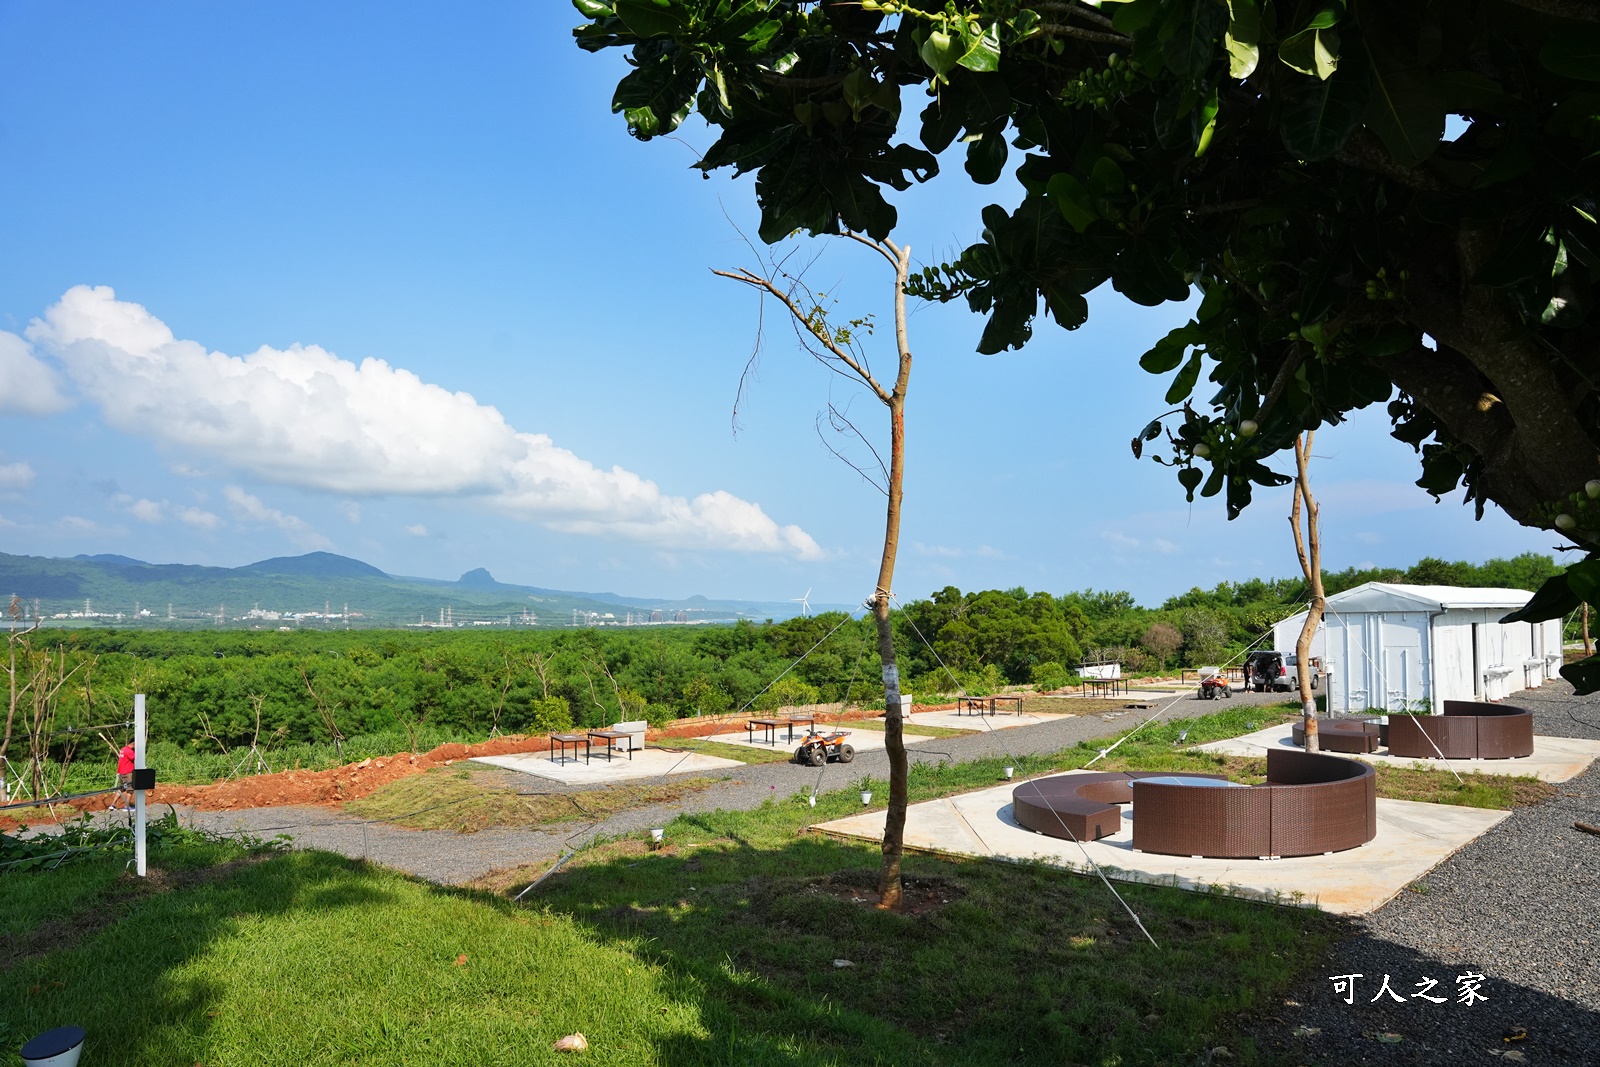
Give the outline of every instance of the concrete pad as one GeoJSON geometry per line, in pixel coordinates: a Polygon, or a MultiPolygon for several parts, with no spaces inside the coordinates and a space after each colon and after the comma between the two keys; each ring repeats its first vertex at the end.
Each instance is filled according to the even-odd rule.
{"type": "MultiPolygon", "coordinates": [[[[1375,765],[1473,773],[1508,776],[1532,776],[1547,782],[1564,782],[1582,773],[1600,753],[1600,740],[1534,735],[1534,754],[1528,757],[1508,759],[1422,760],[1389,756],[1385,748],[1376,753],[1333,753],[1340,756],[1362,760],[1375,765]]],[[[1292,723],[1268,728],[1234,738],[1199,746],[1197,750],[1228,755],[1262,757],[1271,748],[1300,749],[1292,740],[1292,723]]]]}
{"type": "MultiPolygon", "coordinates": [[[[781,728],[777,731],[777,741],[775,746],[765,740],[760,729],[755,732],[753,741],[749,740],[746,732],[742,729],[734,733],[726,733],[707,736],[703,740],[764,750],[785,751],[792,755],[804,731],[804,727],[797,727],[794,742],[787,740],[787,729],[781,728]]],[[[848,735],[845,740],[859,752],[882,750],[886,747],[885,731],[855,726],[848,721],[840,725],[818,723],[819,729],[826,728],[827,732],[842,730],[848,735]]],[[[908,745],[936,739],[917,735],[905,735],[905,740],[908,745]]]]}
{"type": "Polygon", "coordinates": [[[1070,714],[1064,707],[1060,714],[1041,714],[1030,712],[1019,715],[1012,713],[1001,713],[990,715],[958,714],[953,710],[915,712],[907,719],[912,724],[987,733],[990,729],[1003,729],[1048,723],[1070,714]]]}
{"type": "MultiPolygon", "coordinates": [[[[943,853],[1018,861],[1036,860],[1081,873],[1092,872],[1091,857],[1108,878],[1206,891],[1221,887],[1236,895],[1285,904],[1313,906],[1338,914],[1361,914],[1373,911],[1460,848],[1506,818],[1510,812],[1382,799],[1377,801],[1377,837],[1364,846],[1330,855],[1269,860],[1201,859],[1133,851],[1132,845],[1133,805],[1123,805],[1123,826],[1119,834],[1082,845],[1042,835],[1020,826],[1012,816],[1012,782],[979,791],[913,805],[908,810],[905,834],[906,846],[943,853]]],[[[821,824],[814,828],[836,836],[882,841],[886,813],[877,811],[821,824]]]]}
{"type": "Polygon", "coordinates": [[[623,781],[660,777],[672,774],[704,773],[742,768],[746,765],[738,761],[695,753],[673,752],[658,749],[646,748],[635,752],[631,760],[624,755],[615,756],[608,762],[602,755],[585,762],[582,757],[570,757],[558,762],[543,754],[529,754],[473,757],[473,761],[521,772],[571,785],[601,786],[623,781]]]}

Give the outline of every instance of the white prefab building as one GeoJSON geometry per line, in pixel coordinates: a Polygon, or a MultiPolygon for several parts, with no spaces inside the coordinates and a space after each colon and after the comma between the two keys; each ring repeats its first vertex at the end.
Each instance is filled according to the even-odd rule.
{"type": "MultiPolygon", "coordinates": [[[[1523,606],[1533,595],[1525,590],[1391,584],[1371,582],[1329,597],[1323,622],[1312,640],[1311,656],[1321,658],[1330,713],[1440,709],[1444,700],[1498,700],[1556,677],[1562,662],[1562,621],[1501,624],[1501,617],[1523,606]]],[[[1292,655],[1306,618],[1304,611],[1275,625],[1273,647],[1292,655]]]]}

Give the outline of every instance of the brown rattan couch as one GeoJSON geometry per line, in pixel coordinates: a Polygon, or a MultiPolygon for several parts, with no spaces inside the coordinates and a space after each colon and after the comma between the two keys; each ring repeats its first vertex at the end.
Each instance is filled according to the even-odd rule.
{"type": "MultiPolygon", "coordinates": [[[[1318,720],[1318,744],[1322,751],[1354,753],[1374,753],[1380,746],[1382,733],[1380,725],[1359,720],[1318,720]]],[[[1296,722],[1291,729],[1294,745],[1304,747],[1304,723],[1296,722]]]]}
{"type": "Polygon", "coordinates": [[[1227,789],[1135,782],[1131,786],[1134,808],[1133,849],[1168,854],[1225,858],[1274,857],[1311,855],[1353,848],[1372,840],[1376,833],[1376,781],[1374,768],[1362,762],[1329,755],[1273,748],[1267,754],[1267,783],[1247,788],[1227,789]]]}
{"type": "MultiPolygon", "coordinates": [[[[1133,802],[1132,782],[1140,778],[1167,776],[1173,772],[1089,772],[1054,776],[1022,782],[1013,791],[1013,816],[1020,825],[1048,836],[1081,841],[1090,841],[1116,834],[1122,828],[1119,805],[1133,802]]],[[[1190,777],[1219,778],[1223,775],[1190,775],[1190,777]]]]}
{"type": "Polygon", "coordinates": [[[1510,705],[1446,700],[1441,715],[1391,715],[1388,729],[1388,755],[1405,758],[1500,759],[1530,756],[1534,751],[1533,719],[1531,711],[1510,705]]]}

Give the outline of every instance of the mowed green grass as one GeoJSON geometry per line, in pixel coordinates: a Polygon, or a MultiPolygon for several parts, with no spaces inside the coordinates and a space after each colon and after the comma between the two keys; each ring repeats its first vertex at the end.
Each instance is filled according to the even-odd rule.
{"type": "Polygon", "coordinates": [[[0,977],[0,996],[11,1050],[29,1035],[70,1022],[89,1030],[86,1064],[409,1064],[516,1065],[562,1062],[551,1046],[565,1033],[585,1032],[599,1063],[717,1062],[709,1043],[714,1035],[694,990],[622,945],[606,944],[570,918],[420,883],[393,872],[323,853],[297,851],[241,868],[218,881],[149,894],[118,908],[115,921],[74,943],[22,960],[0,977]]]}

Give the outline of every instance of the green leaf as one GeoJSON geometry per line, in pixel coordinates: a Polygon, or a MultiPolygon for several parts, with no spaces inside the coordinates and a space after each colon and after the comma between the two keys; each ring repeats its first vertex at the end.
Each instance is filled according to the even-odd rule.
{"type": "Polygon", "coordinates": [[[1083,296],[1063,287],[1053,287],[1045,293],[1047,307],[1051,315],[1059,325],[1068,330],[1073,330],[1086,323],[1089,313],[1089,307],[1087,301],[1083,296]]]}
{"type": "Polygon", "coordinates": [[[1334,29],[1307,28],[1286,39],[1280,44],[1278,54],[1281,61],[1301,73],[1314,76],[1321,80],[1327,80],[1338,68],[1341,43],[1339,36],[1334,29]]]}
{"type": "Polygon", "coordinates": [[[1600,560],[1589,559],[1579,563],[1567,569],[1562,576],[1571,592],[1581,601],[1600,604],[1600,560]]]}
{"type": "Polygon", "coordinates": [[[1112,271],[1112,281],[1115,289],[1134,302],[1147,306],[1155,306],[1167,301],[1184,300],[1190,293],[1182,274],[1169,263],[1171,249],[1150,238],[1124,248],[1118,255],[1112,271]]]}
{"type": "Polygon", "coordinates": [[[1118,32],[1130,36],[1152,24],[1160,11],[1163,0],[1133,0],[1133,2],[1118,4],[1113,16],[1113,28],[1118,32]]]}
{"type": "Polygon", "coordinates": [[[1442,94],[1430,75],[1421,68],[1402,64],[1390,50],[1369,39],[1366,44],[1372,68],[1371,93],[1364,122],[1381,140],[1397,164],[1411,168],[1429,157],[1437,148],[1445,129],[1445,108],[1442,94]]]}
{"type": "Polygon", "coordinates": [[[671,0],[615,0],[615,11],[629,31],[642,38],[669,36],[688,27],[689,13],[671,0]]]}
{"type": "Polygon", "coordinates": [[[1181,362],[1191,342],[1190,334],[1193,324],[1170,331],[1140,358],[1140,366],[1146,371],[1153,374],[1163,374],[1175,369],[1181,362]]]}
{"type": "Polygon", "coordinates": [[[1325,80],[1290,79],[1282,94],[1283,106],[1280,121],[1280,133],[1286,149],[1303,161],[1318,161],[1332,156],[1361,124],[1369,94],[1369,78],[1364,65],[1347,62],[1344,68],[1325,80]]]}
{"type": "Polygon", "coordinates": [[[947,33],[941,30],[931,30],[919,50],[919,54],[923,60],[934,72],[936,81],[947,81],[946,74],[957,65],[961,54],[959,43],[947,33]]]}
{"type": "MultiPolygon", "coordinates": [[[[1534,623],[1554,619],[1563,619],[1581,605],[1582,599],[1570,588],[1567,573],[1550,577],[1523,607],[1502,617],[1501,623],[1524,622],[1534,623]]],[[[1595,560],[1577,566],[1593,565],[1595,560]]]]}
{"type": "Polygon", "coordinates": [[[1243,80],[1253,73],[1259,62],[1259,14],[1255,0],[1228,0],[1229,22],[1224,44],[1229,55],[1230,77],[1243,80]]]}
{"type": "Polygon", "coordinates": [[[1600,655],[1595,655],[1575,663],[1566,665],[1560,668],[1560,675],[1574,686],[1574,695],[1583,696],[1600,691],[1600,655]]]}
{"type": "Polygon", "coordinates": [[[997,181],[1003,171],[1008,154],[1008,146],[1004,134],[1004,123],[991,125],[976,138],[968,143],[965,169],[977,184],[990,184],[997,181]]]}
{"type": "Polygon", "coordinates": [[[1056,207],[1068,224],[1081,233],[1092,223],[1098,220],[1099,216],[1090,206],[1091,200],[1089,192],[1076,177],[1064,172],[1052,176],[1046,187],[1046,195],[1056,207]]]}
{"type": "Polygon", "coordinates": [[[958,61],[959,65],[974,72],[985,73],[993,72],[998,70],[1000,59],[1000,44],[996,26],[992,25],[979,34],[964,35],[963,42],[967,48],[958,61]]]}
{"type": "Polygon", "coordinates": [[[1192,81],[1200,78],[1206,70],[1213,54],[1216,39],[1225,24],[1223,10],[1212,0],[1188,0],[1187,6],[1176,5],[1162,29],[1162,58],[1166,65],[1178,78],[1192,81]]]}
{"type": "Polygon", "coordinates": [[[1093,163],[1088,176],[1088,187],[1097,197],[1105,199],[1122,193],[1126,185],[1126,180],[1120,166],[1112,159],[1102,156],[1093,163]]]}
{"type": "Polygon", "coordinates": [[[1569,23],[1563,23],[1558,31],[1551,34],[1539,53],[1539,63],[1547,70],[1562,76],[1585,81],[1600,81],[1600,28],[1569,23]]]}
{"type": "Polygon", "coordinates": [[[572,0],[573,5],[585,18],[594,19],[611,16],[615,13],[611,5],[597,0],[572,0]]]}
{"type": "Polygon", "coordinates": [[[1198,379],[1202,364],[1201,352],[1196,350],[1174,379],[1165,396],[1166,403],[1175,404],[1186,398],[1192,391],[1198,379]]]}

